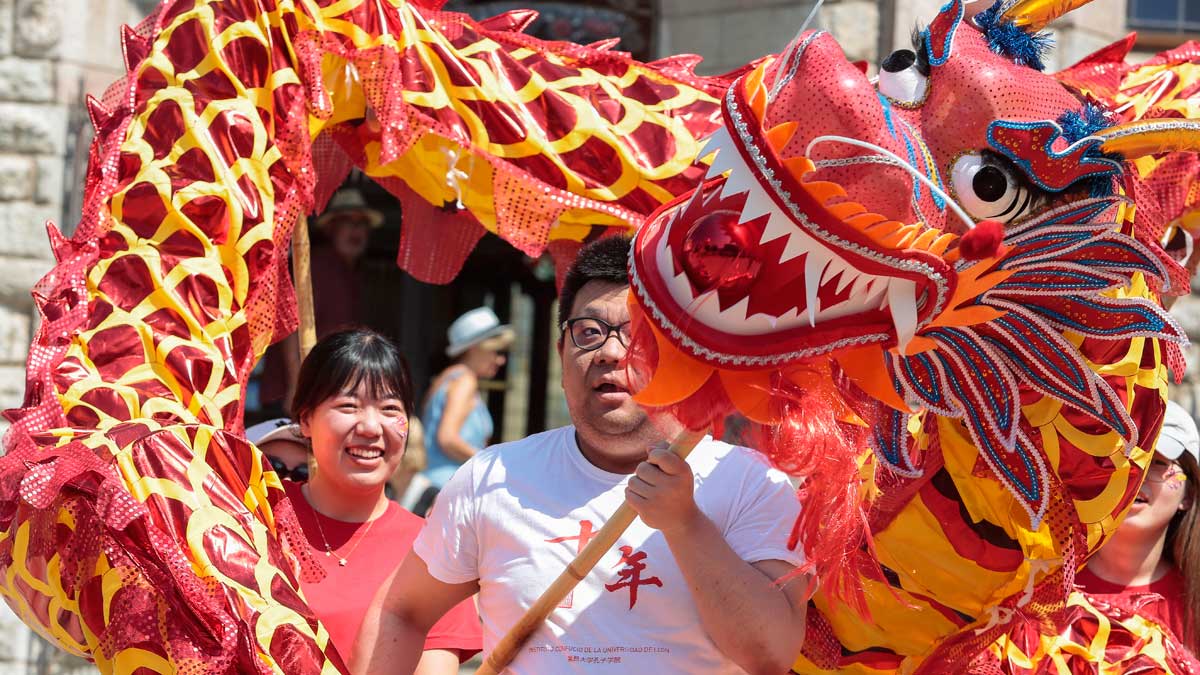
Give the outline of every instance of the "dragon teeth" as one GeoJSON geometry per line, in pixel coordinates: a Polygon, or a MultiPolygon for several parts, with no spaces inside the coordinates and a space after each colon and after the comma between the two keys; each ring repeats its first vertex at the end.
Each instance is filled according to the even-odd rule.
{"type": "Polygon", "coordinates": [[[887,302],[897,334],[897,348],[903,354],[907,346],[914,336],[918,319],[915,282],[903,279],[893,279],[887,285],[887,302]]]}

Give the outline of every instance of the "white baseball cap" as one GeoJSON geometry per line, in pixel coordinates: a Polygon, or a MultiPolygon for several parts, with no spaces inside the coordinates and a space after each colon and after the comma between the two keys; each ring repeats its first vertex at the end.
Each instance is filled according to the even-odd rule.
{"type": "Polygon", "coordinates": [[[456,357],[476,345],[492,338],[502,338],[505,343],[502,348],[506,348],[512,341],[514,335],[511,326],[501,324],[493,310],[487,307],[479,307],[465,313],[456,319],[447,330],[448,345],[445,354],[450,357],[456,357]]]}
{"type": "Polygon", "coordinates": [[[1200,462],[1200,433],[1192,416],[1180,405],[1172,401],[1168,401],[1161,432],[1155,447],[1157,453],[1172,461],[1176,460],[1186,452],[1200,462]]]}
{"type": "Polygon", "coordinates": [[[305,444],[307,439],[302,435],[299,425],[286,418],[276,418],[246,428],[246,438],[252,443],[259,446],[269,441],[282,439],[298,443],[305,444]]]}

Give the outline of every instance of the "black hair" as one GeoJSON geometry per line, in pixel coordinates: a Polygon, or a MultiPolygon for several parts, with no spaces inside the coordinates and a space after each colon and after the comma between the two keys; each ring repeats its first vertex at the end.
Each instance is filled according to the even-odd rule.
{"type": "Polygon", "coordinates": [[[599,281],[625,285],[630,284],[627,270],[632,240],[625,236],[610,236],[589,243],[583,246],[565,274],[562,287],[559,293],[558,322],[560,327],[571,316],[576,295],[583,286],[592,281],[599,281]]]}
{"type": "Polygon", "coordinates": [[[406,413],[414,415],[414,394],[409,367],[398,346],[386,337],[370,329],[356,328],[333,333],[318,342],[305,359],[301,366],[292,407],[294,419],[301,420],[327,399],[355,389],[364,381],[371,396],[379,398],[394,397],[402,401],[406,413]]]}

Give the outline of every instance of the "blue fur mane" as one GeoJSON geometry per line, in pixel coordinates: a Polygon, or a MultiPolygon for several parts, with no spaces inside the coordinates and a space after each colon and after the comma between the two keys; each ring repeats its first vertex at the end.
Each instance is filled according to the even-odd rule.
{"type": "MultiPolygon", "coordinates": [[[[1073,144],[1111,126],[1112,122],[1101,107],[1086,103],[1081,111],[1066,111],[1057,121],[1062,130],[1064,139],[1073,144]]],[[[1094,176],[1084,180],[1082,184],[1087,187],[1090,198],[1111,196],[1114,191],[1113,176],[1094,176]]],[[[1085,156],[1101,157],[1121,162],[1125,159],[1118,154],[1102,152],[1097,143],[1086,150],[1085,156]]]]}
{"type": "Polygon", "coordinates": [[[1001,10],[1005,0],[999,0],[990,8],[978,14],[974,19],[976,24],[984,33],[992,51],[1007,57],[1016,63],[1040,71],[1046,69],[1043,59],[1054,43],[1052,36],[1047,32],[1027,31],[1002,16],[1001,10]]]}

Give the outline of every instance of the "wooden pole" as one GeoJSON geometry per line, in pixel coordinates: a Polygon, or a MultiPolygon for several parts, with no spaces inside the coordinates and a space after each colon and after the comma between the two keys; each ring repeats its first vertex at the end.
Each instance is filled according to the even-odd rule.
{"type": "MultiPolygon", "coordinates": [[[[485,659],[483,665],[476,671],[476,675],[497,675],[514,660],[522,646],[561,602],[587,575],[633,522],[637,514],[627,502],[622,504],[586,546],[501,640],[485,659]]],[[[684,460],[707,432],[703,431],[697,432],[685,430],[676,436],[669,450],[684,460]]]]}
{"type": "Polygon", "coordinates": [[[293,269],[299,317],[298,341],[301,363],[316,343],[315,317],[311,274],[310,245],[307,216],[301,215],[294,228],[292,240],[293,269]]]}

